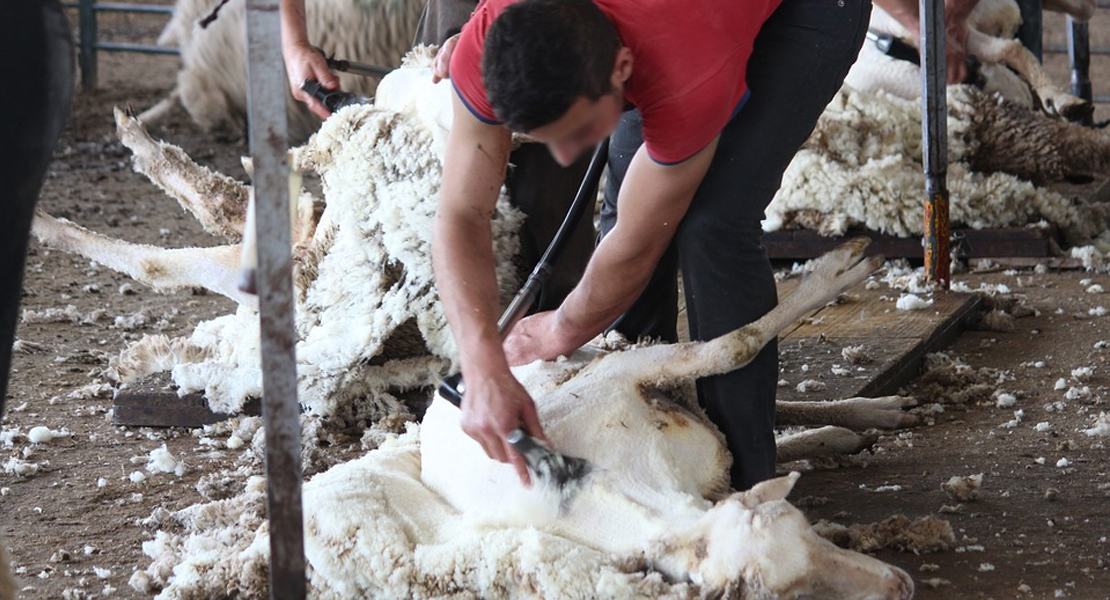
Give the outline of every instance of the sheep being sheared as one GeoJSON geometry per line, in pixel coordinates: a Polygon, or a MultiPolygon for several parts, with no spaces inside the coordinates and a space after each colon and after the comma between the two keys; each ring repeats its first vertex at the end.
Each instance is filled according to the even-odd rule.
{"type": "MultiPolygon", "coordinates": [[[[968,35],[967,52],[979,60],[984,89],[988,93],[998,92],[1009,101],[1028,107],[1037,107],[1050,115],[1057,115],[1076,122],[1094,110],[1090,104],[1066,92],[1051,82],[1037,58],[1014,37],[1021,23],[1020,11],[1015,0],[980,0],[967,18],[968,35]]],[[[922,80],[920,67],[912,62],[891,57],[879,50],[875,43],[866,42],[845,80],[849,86],[867,92],[885,91],[906,99],[920,99],[922,80]]],[[[894,36],[916,47],[920,36],[918,31],[907,31],[904,26],[876,5],[872,10],[869,28],[872,32],[894,36]]],[[[1059,2],[1045,2],[1045,9],[1066,12],[1085,22],[1094,11],[1094,0],[1068,0],[1059,2]]]]}
{"type": "MultiPolygon", "coordinates": [[[[221,0],[177,0],[173,15],[157,42],[162,45],[176,45],[181,52],[182,68],[178,73],[176,86],[171,96],[142,115],[144,122],[151,123],[179,99],[194,121],[206,129],[243,129],[247,115],[247,73],[245,25],[245,0],[234,0],[221,8],[217,19],[204,29],[198,24],[221,0]]],[[[391,68],[398,66],[402,58],[412,47],[416,28],[425,3],[421,0],[307,0],[305,7],[309,40],[328,55],[351,61],[391,68]]],[[[286,92],[289,138],[296,142],[302,141],[318,129],[321,120],[286,92]]],[[[374,95],[377,79],[337,72],[342,89],[367,96],[374,95]]]]}
{"type": "MultiPolygon", "coordinates": [[[[978,228],[1018,226],[1044,219],[1060,227],[1070,243],[1082,242],[1100,234],[1107,226],[1107,207],[1067,197],[1037,185],[1073,176],[1103,175],[1110,171],[1110,133],[1066,123],[987,95],[970,86],[948,86],[948,159],[947,184],[950,195],[952,224],[978,228]]],[[[764,229],[770,231],[794,225],[815,229],[824,235],[839,235],[856,226],[906,238],[923,234],[923,173],[920,102],[901,99],[883,92],[865,93],[845,85],[825,110],[812,134],[786,170],[780,189],[768,209],[764,229]]]]}
{"type": "MultiPolygon", "coordinates": [[[[904,571],[867,556],[838,548],[813,532],[803,514],[784,500],[798,477],[797,473],[765,482],[744,493],[727,493],[729,456],[717,429],[696,409],[663,393],[696,377],[725,372],[746,364],[779,330],[862,279],[882,262],[880,257],[860,260],[866,241],[855,240],[822,258],[813,273],[781,304],[758,321],[712,341],[639,347],[607,353],[587,347],[558,362],[536,362],[513,370],[536,400],[539,417],[556,449],[589,459],[592,472],[563,493],[542,484],[525,490],[511,467],[489,460],[476,442],[460,431],[458,409],[437,398],[420,426],[362,457],[318,475],[304,486],[305,527],[310,591],[316,598],[407,597],[687,598],[691,597],[778,598],[909,599],[914,583],[904,571]]],[[[165,586],[164,596],[199,597],[235,590],[248,595],[260,588],[257,549],[267,547],[267,530],[257,519],[205,518],[204,529],[249,548],[218,565],[210,552],[180,551],[181,568],[171,567],[173,548],[205,548],[203,532],[181,544],[161,533],[144,549],[156,560],[132,580],[138,587],[165,586]]],[[[243,495],[256,515],[262,511],[258,484],[243,495]]],[[[221,510],[216,504],[181,517],[196,522],[201,513],[221,510]]]]}
{"type": "MultiPolygon", "coordinates": [[[[375,106],[350,107],[333,116],[307,144],[291,152],[293,169],[319,171],[328,204],[317,216],[312,196],[302,193],[293,237],[297,312],[299,397],[308,413],[347,420],[375,419],[402,409],[388,392],[428,385],[453,361],[455,350],[432,281],[429,241],[445,141],[450,125],[450,86],[432,84],[429,72],[431,54],[423,50],[382,82],[375,106]]],[[[78,253],[160,290],[201,286],[240,302],[238,312],[200,323],[189,338],[143,337],[110,362],[111,375],[126,386],[156,372],[169,371],[180,392],[203,391],[213,411],[238,413],[246,399],[261,395],[258,318],[254,298],[237,290],[239,245],[171,250],[133,244],[92,233],[72,223],[39,212],[34,225],[35,236],[47,246],[78,253]]],[[[248,187],[196,165],[178,148],[152,140],[137,121],[121,113],[116,114],[121,139],[135,154],[135,166],[195,215],[208,232],[236,241],[242,233],[248,187]]],[[[891,428],[913,425],[915,419],[901,410],[914,404],[911,398],[850,399],[814,407],[781,402],[778,415],[781,425],[841,425],[790,436],[783,456],[859,451],[871,439],[844,429],[891,428]]],[[[521,217],[501,199],[493,226],[504,299],[515,290],[516,231],[521,217]]]]}

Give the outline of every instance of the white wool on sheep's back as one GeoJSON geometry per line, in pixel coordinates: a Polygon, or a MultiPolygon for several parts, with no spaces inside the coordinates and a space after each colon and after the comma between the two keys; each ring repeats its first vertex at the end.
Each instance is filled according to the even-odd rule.
{"type": "MultiPolygon", "coordinates": [[[[825,235],[843,235],[850,227],[861,226],[881,233],[904,237],[922,235],[925,180],[923,169],[920,102],[901,99],[886,93],[864,93],[845,85],[822,114],[814,132],[787,168],[780,188],[766,212],[765,231],[775,231],[792,222],[799,212],[811,212],[821,216],[801,222],[825,235]]],[[[1064,228],[1082,230],[1084,236],[1095,235],[1083,213],[1066,197],[1004,173],[983,174],[970,171],[963,161],[974,148],[974,140],[969,140],[970,115],[966,114],[963,86],[948,87],[948,184],[951,222],[978,229],[1022,225],[1041,216],[1064,228]]]]}

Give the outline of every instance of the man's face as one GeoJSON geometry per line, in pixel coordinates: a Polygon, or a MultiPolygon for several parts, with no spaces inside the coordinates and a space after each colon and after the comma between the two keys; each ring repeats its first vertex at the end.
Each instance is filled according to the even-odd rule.
{"type": "Polygon", "coordinates": [[[536,141],[546,144],[555,160],[562,166],[569,166],[585,151],[594,147],[617,128],[624,107],[623,96],[617,89],[593,102],[580,96],[560,119],[528,132],[527,136],[536,141]]]}

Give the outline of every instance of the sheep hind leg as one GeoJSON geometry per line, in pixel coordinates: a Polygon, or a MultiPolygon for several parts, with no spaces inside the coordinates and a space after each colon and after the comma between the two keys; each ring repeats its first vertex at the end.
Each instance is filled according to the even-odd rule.
{"type": "Polygon", "coordinates": [[[777,462],[783,463],[806,459],[856,454],[872,446],[878,439],[878,434],[859,434],[848,429],[831,425],[776,437],[777,462]]]}
{"type": "Polygon", "coordinates": [[[1016,40],[1006,40],[989,36],[970,28],[968,39],[968,52],[987,62],[996,62],[1005,64],[1015,70],[1030,86],[1038,98],[1042,109],[1049,115],[1062,117],[1069,121],[1078,122],[1093,114],[1093,106],[1081,99],[1063,91],[1051,81],[1035,56],[1016,40]]]}
{"type": "Polygon", "coordinates": [[[887,429],[896,429],[914,426],[920,421],[917,416],[909,413],[904,410],[918,405],[916,398],[895,395],[875,398],[856,397],[832,401],[778,401],[776,405],[776,424],[780,426],[805,426],[834,425],[860,431],[872,428],[887,429]]]}
{"type": "Polygon", "coordinates": [[[709,341],[648,347],[609,355],[622,357],[623,367],[635,381],[657,385],[667,385],[693,378],[726,373],[744,366],[752,360],[767,343],[793,322],[835,298],[841,292],[857,284],[878,268],[884,260],[882,256],[863,257],[863,252],[870,243],[869,239],[861,237],[852,239],[817,259],[814,268],[794,291],[769,312],[755,322],[709,341]]]}
{"type": "Polygon", "coordinates": [[[225,296],[241,304],[252,306],[257,304],[256,298],[239,290],[239,245],[201,248],[167,249],[146,245],[130,243],[90,231],[65,219],[58,219],[38,209],[32,225],[32,232],[40,243],[52,248],[84,256],[114,270],[125,274],[159,291],[169,291],[182,288],[201,287],[225,296]]]}
{"type": "Polygon", "coordinates": [[[122,143],[132,151],[135,169],[146,176],[198,219],[205,231],[234,242],[241,238],[249,195],[249,186],[197,164],[179,147],[155,140],[150,136],[142,122],[127,112],[117,107],[114,111],[118,136],[122,143]]]}

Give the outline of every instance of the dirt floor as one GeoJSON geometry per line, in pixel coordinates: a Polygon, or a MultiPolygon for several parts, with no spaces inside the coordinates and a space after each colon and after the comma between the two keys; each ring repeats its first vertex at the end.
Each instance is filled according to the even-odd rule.
{"type": "MultiPolygon", "coordinates": [[[[1105,437],[1085,435],[1110,400],[1110,297],[1094,285],[1110,291],[1110,275],[1073,270],[993,268],[956,276],[968,285],[1003,284],[1037,308],[1039,315],[1017,319],[1013,332],[967,331],[948,350],[971,367],[963,380],[945,385],[923,378],[906,389],[926,404],[938,401],[938,390],[965,390],[965,404],[925,410],[931,424],[880,438],[874,453],[850,459],[837,467],[810,465],[791,497],[812,518],[844,524],[877,522],[899,513],[913,519],[934,514],[951,522],[957,540],[947,550],[923,555],[888,549],[876,555],[907,570],[918,581],[918,598],[1110,598],[1110,468],[1105,437]],[[951,477],[983,474],[979,498],[961,504],[948,497],[940,485],[951,477]],[[1021,422],[1006,426],[1021,409],[1021,422]]],[[[196,488],[203,475],[235,467],[237,454],[212,449],[199,430],[127,428],[111,425],[111,389],[100,384],[109,359],[144,334],[185,335],[200,321],[234,310],[230,300],[193,291],[161,295],[90,261],[33,246],[28,260],[23,302],[27,317],[21,326],[0,447],[0,534],[11,549],[23,598],[147,597],[127,584],[133,572],[150,564],[141,547],[154,534],[143,522],[156,508],[179,509],[209,498],[196,488]],[[181,475],[146,470],[151,452],[163,446],[186,465],[181,475]],[[52,441],[30,442],[27,434],[40,425],[62,434],[52,441]]],[[[79,93],[39,204],[49,212],[118,238],[169,247],[215,244],[171,199],[130,169],[129,154],[114,138],[111,106],[131,104],[144,109],[168,93],[178,62],[174,57],[101,54],[99,91],[79,93]]],[[[182,146],[198,162],[243,179],[239,156],[248,152],[241,135],[201,133],[180,110],[152,133],[182,146]]],[[[159,23],[145,16],[111,20],[100,33],[151,40],[159,23]]],[[[1095,56],[1095,94],[1110,94],[1110,59],[1095,56]]],[[[1093,45],[1110,46],[1110,14],[1100,14],[1094,25],[1093,45]]],[[[358,443],[332,449],[328,463],[359,454],[358,443]]],[[[1050,18],[1046,43],[1063,43],[1061,23],[1050,18]]],[[[1048,61],[1058,82],[1069,77],[1055,56],[1048,61]]],[[[1095,118],[1110,119],[1110,109],[1102,104],[1095,118]]]]}

